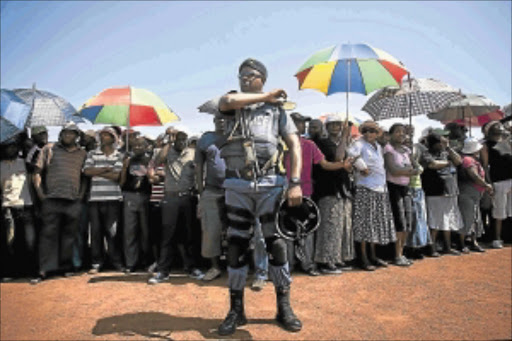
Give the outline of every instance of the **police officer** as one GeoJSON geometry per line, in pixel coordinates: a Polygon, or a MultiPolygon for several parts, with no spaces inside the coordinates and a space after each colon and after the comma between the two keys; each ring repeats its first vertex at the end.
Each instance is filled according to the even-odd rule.
{"type": "Polygon", "coordinates": [[[233,91],[219,98],[214,107],[227,118],[226,140],[221,147],[221,155],[226,163],[226,179],[224,183],[228,226],[228,280],[231,307],[228,314],[218,329],[220,335],[232,335],[238,326],[247,323],[244,311],[243,295],[248,269],[248,256],[249,242],[256,226],[261,226],[269,255],[269,274],[274,284],[277,298],[277,322],[287,330],[295,332],[301,330],[302,325],[290,306],[290,291],[291,277],[287,260],[286,242],[276,233],[275,220],[277,207],[286,188],[286,196],[290,206],[299,205],[302,201],[302,193],[300,185],[300,175],[302,164],[300,144],[293,121],[279,105],[286,97],[286,92],[282,88],[263,93],[263,87],[267,77],[267,70],[262,63],[254,59],[247,59],[239,66],[239,80],[241,92],[233,91]],[[288,186],[284,176],[278,173],[277,161],[279,154],[278,141],[279,137],[283,138],[292,154],[291,171],[291,178],[288,186]]]}

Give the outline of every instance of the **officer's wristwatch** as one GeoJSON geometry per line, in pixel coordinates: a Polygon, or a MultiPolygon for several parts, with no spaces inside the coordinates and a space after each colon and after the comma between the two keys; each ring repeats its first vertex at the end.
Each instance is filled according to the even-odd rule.
{"type": "Polygon", "coordinates": [[[291,177],[289,180],[289,187],[296,186],[300,185],[301,183],[301,182],[300,178],[296,177],[291,177]]]}

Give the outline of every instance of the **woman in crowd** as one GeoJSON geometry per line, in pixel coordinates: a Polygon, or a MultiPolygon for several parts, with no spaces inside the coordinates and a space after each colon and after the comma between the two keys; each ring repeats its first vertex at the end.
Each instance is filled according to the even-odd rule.
{"type": "Polygon", "coordinates": [[[420,137],[420,143],[414,144],[411,142],[414,134],[414,130],[410,128],[411,130],[410,134],[405,143],[412,151],[411,156],[411,162],[414,168],[418,170],[419,175],[414,175],[410,177],[409,187],[409,191],[411,198],[411,203],[412,207],[411,214],[411,232],[408,234],[405,246],[411,251],[408,256],[414,259],[422,259],[423,255],[420,251],[421,248],[431,243],[431,238],[427,223],[425,196],[422,186],[421,177],[420,175],[423,171],[423,167],[419,164],[419,160],[422,153],[426,148],[424,144],[421,143],[426,136],[426,133],[422,140],[420,137]]]}
{"type": "Polygon", "coordinates": [[[467,138],[461,151],[463,155],[461,170],[458,177],[460,193],[458,199],[459,208],[462,216],[463,226],[459,232],[460,236],[460,245],[462,253],[469,253],[469,249],[465,245],[465,237],[471,235],[471,249],[477,252],[485,252],[478,244],[476,239],[480,237],[484,232],[483,225],[480,213],[480,200],[483,192],[486,191],[492,195],[493,190],[492,186],[485,181],[485,173],[478,159],[482,145],[475,139],[467,138]]]}
{"type": "Polygon", "coordinates": [[[503,242],[501,239],[502,221],[508,217],[512,217],[512,151],[510,137],[505,140],[506,132],[502,124],[498,121],[490,121],[484,129],[485,133],[485,143],[482,149],[482,165],[487,174],[488,178],[493,184],[494,193],[492,215],[495,220],[495,236],[491,246],[498,249],[503,247],[503,242]]]}
{"type": "Polygon", "coordinates": [[[394,264],[398,266],[408,266],[413,263],[403,255],[403,250],[407,235],[411,230],[411,198],[409,194],[409,187],[410,177],[419,174],[419,170],[412,167],[410,156],[411,150],[403,144],[406,137],[405,126],[399,122],[390,127],[389,132],[390,139],[388,144],[384,148],[384,158],[385,162],[387,186],[389,191],[389,198],[392,210],[397,237],[395,245],[395,257],[394,264]]]}
{"type": "Polygon", "coordinates": [[[427,219],[428,225],[431,230],[432,243],[431,256],[438,257],[439,255],[436,249],[436,239],[438,231],[443,231],[445,245],[444,249],[445,253],[453,255],[460,255],[460,252],[451,248],[451,232],[460,230],[462,223],[457,201],[458,192],[456,168],[455,167],[461,164],[461,158],[452,148],[448,146],[448,139],[436,133],[432,133],[427,136],[428,150],[423,152],[420,161],[425,171],[421,174],[423,189],[426,195],[427,211],[427,219]]]}
{"type": "Polygon", "coordinates": [[[377,142],[377,137],[380,131],[379,126],[373,121],[366,121],[359,126],[362,137],[351,146],[348,151],[349,156],[355,159],[354,166],[356,170],[356,186],[353,213],[353,226],[354,240],[360,242],[361,254],[361,268],[368,271],[376,270],[374,265],[387,266],[386,262],[376,257],[375,250],[375,244],[384,245],[396,241],[396,236],[392,212],[389,201],[386,184],[386,174],[381,146],[377,142]],[[371,257],[367,256],[366,243],[370,244],[371,257]]]}

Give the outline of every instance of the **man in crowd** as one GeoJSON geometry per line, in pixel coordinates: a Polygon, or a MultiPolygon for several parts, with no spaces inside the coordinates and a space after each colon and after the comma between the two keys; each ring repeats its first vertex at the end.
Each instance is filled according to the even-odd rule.
{"type": "Polygon", "coordinates": [[[29,189],[31,182],[26,167],[24,159],[20,157],[20,153],[22,141],[19,134],[0,145],[0,197],[1,209],[0,246],[1,258],[0,279],[9,278],[13,276],[25,274],[35,277],[37,273],[36,242],[36,230],[34,224],[31,195],[29,189]]]}
{"type": "Polygon", "coordinates": [[[124,216],[123,237],[123,246],[126,264],[126,273],[135,272],[137,266],[146,267],[150,265],[150,248],[148,216],[149,210],[149,198],[151,191],[151,186],[147,174],[148,166],[150,159],[146,154],[146,140],[142,137],[138,137],[132,143],[132,156],[125,158],[120,177],[120,183],[123,193],[123,212],[124,216]]]}
{"type": "Polygon", "coordinates": [[[91,179],[91,185],[89,199],[89,215],[91,226],[91,258],[92,266],[90,272],[92,274],[99,272],[104,266],[104,237],[107,241],[108,252],[107,254],[111,264],[117,271],[124,271],[123,264],[121,242],[120,220],[122,195],[119,183],[119,178],[123,163],[123,154],[117,150],[118,137],[115,130],[111,126],[100,130],[100,148],[89,152],[84,168],[84,174],[91,179]]]}
{"type": "MultiPolygon", "coordinates": [[[[174,143],[165,145],[156,157],[155,164],[165,164],[165,171],[164,198],[162,202],[162,234],[159,259],[157,263],[157,273],[149,279],[148,284],[156,284],[168,280],[172,262],[172,243],[174,238],[185,268],[192,278],[200,279],[204,276],[199,269],[194,268],[193,259],[190,248],[191,239],[191,227],[194,210],[193,206],[195,181],[195,167],[194,162],[195,150],[187,147],[187,133],[179,131],[175,135],[174,143]]],[[[154,176],[150,170],[150,177],[154,176]]]]}
{"type": "Polygon", "coordinates": [[[222,142],[224,130],[225,120],[220,114],[214,117],[215,132],[207,132],[202,135],[197,143],[195,155],[196,173],[196,187],[200,196],[200,201],[198,207],[199,214],[201,218],[202,234],[202,256],[211,260],[211,266],[204,276],[203,280],[210,281],[220,276],[221,272],[219,261],[221,253],[221,241],[225,212],[224,199],[224,190],[222,187],[225,177],[225,162],[220,156],[220,151],[217,146],[222,142]]]}
{"type": "Polygon", "coordinates": [[[68,123],[62,129],[59,136],[59,141],[54,145],[46,145],[41,151],[35,166],[35,172],[33,178],[34,186],[37,194],[42,203],[41,213],[43,224],[40,232],[39,249],[39,281],[45,279],[50,271],[63,270],[68,270],[72,268],[72,258],[73,246],[79,225],[81,209],[80,203],[85,191],[85,182],[81,172],[88,154],[78,146],[78,142],[80,130],[74,123],[68,123]]]}
{"type": "Polygon", "coordinates": [[[260,223],[269,255],[269,275],[272,279],[276,290],[278,311],[276,319],[286,330],[297,332],[302,328],[302,324],[292,311],[290,304],[290,291],[291,277],[287,260],[286,242],[277,234],[274,223],[277,207],[285,185],[285,177],[276,174],[279,136],[283,138],[291,152],[291,176],[287,196],[290,206],[300,205],[302,198],[302,192],[300,186],[300,174],[302,163],[299,139],[292,121],[278,103],[287,97],[285,91],[281,89],[263,93],[263,86],[267,78],[267,70],[261,62],[253,59],[247,59],[239,66],[239,79],[241,92],[231,92],[219,98],[218,109],[221,113],[230,118],[227,130],[229,138],[226,144],[221,147],[221,154],[226,162],[226,179],[224,183],[228,225],[228,284],[230,292],[231,307],[225,319],[219,327],[218,331],[220,335],[230,335],[236,331],[237,326],[247,324],[244,310],[243,295],[248,269],[247,251],[254,226],[260,223]]]}

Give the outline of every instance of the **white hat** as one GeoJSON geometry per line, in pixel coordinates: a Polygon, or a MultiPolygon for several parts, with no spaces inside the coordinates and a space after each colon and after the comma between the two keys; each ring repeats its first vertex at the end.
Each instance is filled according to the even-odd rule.
{"type": "Polygon", "coordinates": [[[463,148],[460,153],[467,154],[473,154],[479,151],[483,146],[477,139],[470,137],[469,137],[465,139],[463,148]]]}
{"type": "Polygon", "coordinates": [[[342,122],[344,121],[341,115],[337,114],[329,114],[327,117],[325,122],[326,124],[334,122],[342,122]]]}

